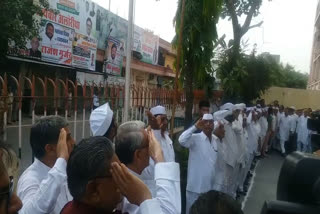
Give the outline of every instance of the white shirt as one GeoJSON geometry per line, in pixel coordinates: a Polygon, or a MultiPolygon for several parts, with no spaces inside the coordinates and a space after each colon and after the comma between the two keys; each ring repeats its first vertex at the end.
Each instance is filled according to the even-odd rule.
{"type": "Polygon", "coordinates": [[[217,145],[212,136],[211,142],[209,139],[203,132],[196,134],[193,133],[198,130],[194,125],[181,134],[179,138],[179,143],[183,146],[189,149],[188,169],[187,184],[187,190],[196,193],[202,193],[207,192],[212,189],[213,182],[214,176],[213,178],[217,158],[217,154],[218,150],[217,145]]]}
{"type": "Polygon", "coordinates": [[[247,126],[248,136],[248,150],[249,154],[254,154],[257,149],[258,145],[259,133],[261,132],[261,128],[259,123],[254,121],[250,121],[247,126]]]}
{"type": "Polygon", "coordinates": [[[292,133],[296,132],[298,117],[296,114],[291,115],[289,116],[290,120],[290,132],[294,132],[292,133]]]}
{"type": "Polygon", "coordinates": [[[288,116],[282,116],[280,120],[279,127],[280,140],[288,141],[287,140],[289,139],[290,123],[290,117],[288,116]]]}
{"type": "Polygon", "coordinates": [[[214,177],[213,190],[225,192],[226,193],[227,191],[228,179],[226,179],[226,173],[228,165],[225,160],[226,158],[227,148],[226,144],[217,137],[218,136],[213,135],[213,137],[216,143],[217,143],[218,153],[215,169],[215,174],[212,176],[214,177]]]}
{"type": "Polygon", "coordinates": [[[259,121],[261,128],[260,137],[263,138],[264,138],[267,132],[268,128],[268,124],[267,119],[263,116],[261,116],[259,120],[259,121]]]}
{"type": "Polygon", "coordinates": [[[43,34],[42,39],[43,39],[42,41],[42,45],[48,47],[52,48],[56,48],[57,47],[56,42],[57,44],[56,39],[55,35],[52,35],[54,36],[50,39],[46,34],[43,34]]]}
{"type": "Polygon", "coordinates": [[[175,162],[175,155],[172,141],[169,136],[168,132],[165,132],[164,134],[164,138],[161,134],[161,130],[153,130],[155,137],[161,145],[165,161],[166,162],[175,162]]]}
{"type": "Polygon", "coordinates": [[[280,127],[280,121],[283,116],[285,116],[284,112],[280,113],[281,112],[278,112],[277,117],[277,126],[278,130],[277,134],[277,138],[280,139],[280,129],[279,131],[280,127]]]}
{"type": "MultiPolygon", "coordinates": [[[[175,157],[172,140],[170,138],[167,131],[166,133],[165,131],[165,138],[162,137],[161,132],[160,130],[153,130],[154,134],[156,138],[160,144],[161,145],[165,161],[166,162],[175,162],[175,157]]],[[[144,169],[140,177],[149,188],[151,192],[153,197],[157,196],[156,195],[156,185],[154,177],[154,169],[155,165],[154,161],[150,158],[148,167],[144,169]]]]}
{"type": "MultiPolygon", "coordinates": [[[[181,213],[181,204],[180,181],[180,174],[179,163],[170,162],[166,163],[159,163],[155,165],[155,176],[156,190],[156,194],[153,198],[160,203],[160,209],[150,209],[150,213],[155,213],[174,214],[181,213]]],[[[125,197],[120,207],[122,213],[127,212],[131,214],[136,214],[141,213],[141,204],[140,207],[140,213],[139,211],[139,207],[135,205],[130,203],[125,197]]],[[[134,172],[130,170],[130,172],[136,176],[141,179],[141,176],[134,172]]]]}
{"type": "Polygon", "coordinates": [[[300,142],[301,142],[306,145],[308,142],[309,131],[307,127],[307,125],[308,117],[302,116],[300,116],[298,120],[297,127],[297,141],[300,142]]]}
{"type": "Polygon", "coordinates": [[[67,181],[66,168],[67,163],[65,159],[61,158],[58,158],[53,168],[50,168],[44,164],[40,161],[36,159],[32,165],[26,169],[19,179],[17,189],[17,195],[22,200],[23,206],[19,213],[20,214],[60,214],[60,212],[67,202],[71,201],[72,197],[69,192],[67,185],[67,181]]]}
{"type": "Polygon", "coordinates": [[[234,168],[238,159],[237,160],[238,151],[238,147],[236,143],[236,136],[232,128],[232,124],[230,123],[226,123],[224,126],[225,130],[225,134],[224,143],[225,141],[227,148],[228,146],[228,152],[226,155],[226,160],[229,165],[234,168]]]}
{"type": "Polygon", "coordinates": [[[237,163],[242,164],[244,164],[246,150],[245,147],[243,140],[243,134],[242,120],[241,122],[242,115],[238,120],[234,120],[232,123],[232,128],[235,134],[234,148],[235,147],[237,151],[236,155],[237,163]]]}

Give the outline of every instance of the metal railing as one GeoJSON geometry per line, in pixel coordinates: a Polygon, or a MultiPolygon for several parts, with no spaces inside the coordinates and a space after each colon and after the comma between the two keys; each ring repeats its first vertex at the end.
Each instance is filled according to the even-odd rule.
{"type": "MultiPolygon", "coordinates": [[[[69,123],[73,135],[76,141],[86,137],[91,134],[86,127],[88,127],[88,122],[90,114],[93,108],[93,98],[97,95],[100,105],[109,102],[111,108],[114,112],[115,121],[119,124],[123,123],[124,87],[119,85],[112,85],[101,82],[99,84],[84,81],[82,85],[78,80],[72,81],[68,78],[64,79],[43,77],[43,78],[32,75],[31,77],[17,77],[4,73],[0,78],[0,122],[2,125],[1,129],[4,140],[10,143],[10,140],[7,135],[9,129],[12,128],[18,129],[18,150],[19,156],[21,159],[22,136],[23,128],[30,127],[34,124],[37,117],[49,115],[57,115],[64,116],[69,123]],[[17,122],[12,123],[12,118],[16,118],[17,122]],[[15,88],[14,91],[9,88],[15,88]]],[[[173,90],[157,88],[150,88],[132,85],[130,90],[131,96],[129,118],[131,120],[141,120],[147,123],[146,110],[157,105],[162,105],[166,107],[168,118],[171,121],[171,113],[173,102],[173,90]]],[[[177,99],[177,112],[175,118],[175,129],[183,125],[183,120],[185,101],[185,93],[179,92],[177,99]]]]}

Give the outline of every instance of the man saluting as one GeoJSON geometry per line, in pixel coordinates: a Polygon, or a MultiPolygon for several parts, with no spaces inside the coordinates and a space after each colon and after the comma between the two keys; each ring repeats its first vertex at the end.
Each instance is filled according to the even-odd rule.
{"type": "Polygon", "coordinates": [[[192,205],[197,199],[201,193],[207,192],[213,188],[213,184],[215,165],[216,164],[218,148],[215,139],[212,134],[214,129],[214,123],[212,114],[204,114],[202,119],[198,120],[196,124],[181,134],[179,138],[179,143],[183,146],[189,149],[188,172],[187,180],[186,201],[186,213],[189,213],[189,210],[192,205]],[[194,133],[200,129],[201,133],[194,133]]]}

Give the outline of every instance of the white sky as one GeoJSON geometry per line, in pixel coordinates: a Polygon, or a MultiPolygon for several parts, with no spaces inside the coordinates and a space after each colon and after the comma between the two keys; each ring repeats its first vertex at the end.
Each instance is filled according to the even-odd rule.
{"type": "MultiPolygon", "coordinates": [[[[257,23],[263,19],[264,23],[261,28],[257,28],[250,31],[243,40],[248,39],[251,48],[256,42],[258,52],[268,52],[281,55],[281,61],[284,63],[289,63],[294,66],[303,73],[309,73],[310,67],[310,59],[312,44],[316,9],[318,0],[276,0],[270,1],[265,0],[261,9],[261,15],[253,20],[252,24],[257,23]]],[[[175,35],[175,31],[173,25],[173,20],[177,7],[177,0],[136,0],[135,11],[135,24],[143,28],[151,30],[162,38],[170,42],[175,35]]],[[[111,11],[122,17],[127,19],[128,15],[128,10],[129,0],[111,0],[111,11]]],[[[230,22],[223,20],[219,22],[218,31],[219,35],[227,34],[227,40],[232,39],[232,27],[230,22]]],[[[108,9],[109,5],[109,0],[93,0],[102,6],[108,9]]]]}

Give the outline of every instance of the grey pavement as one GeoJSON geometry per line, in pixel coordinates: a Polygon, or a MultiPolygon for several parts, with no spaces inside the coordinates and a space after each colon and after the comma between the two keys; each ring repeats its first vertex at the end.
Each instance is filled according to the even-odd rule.
{"type": "Polygon", "coordinates": [[[258,162],[255,171],[254,175],[251,181],[251,185],[247,195],[244,199],[243,204],[245,214],[260,214],[261,209],[265,201],[276,200],[276,196],[278,179],[280,172],[284,159],[278,152],[274,152],[267,158],[263,159],[258,162]]]}

